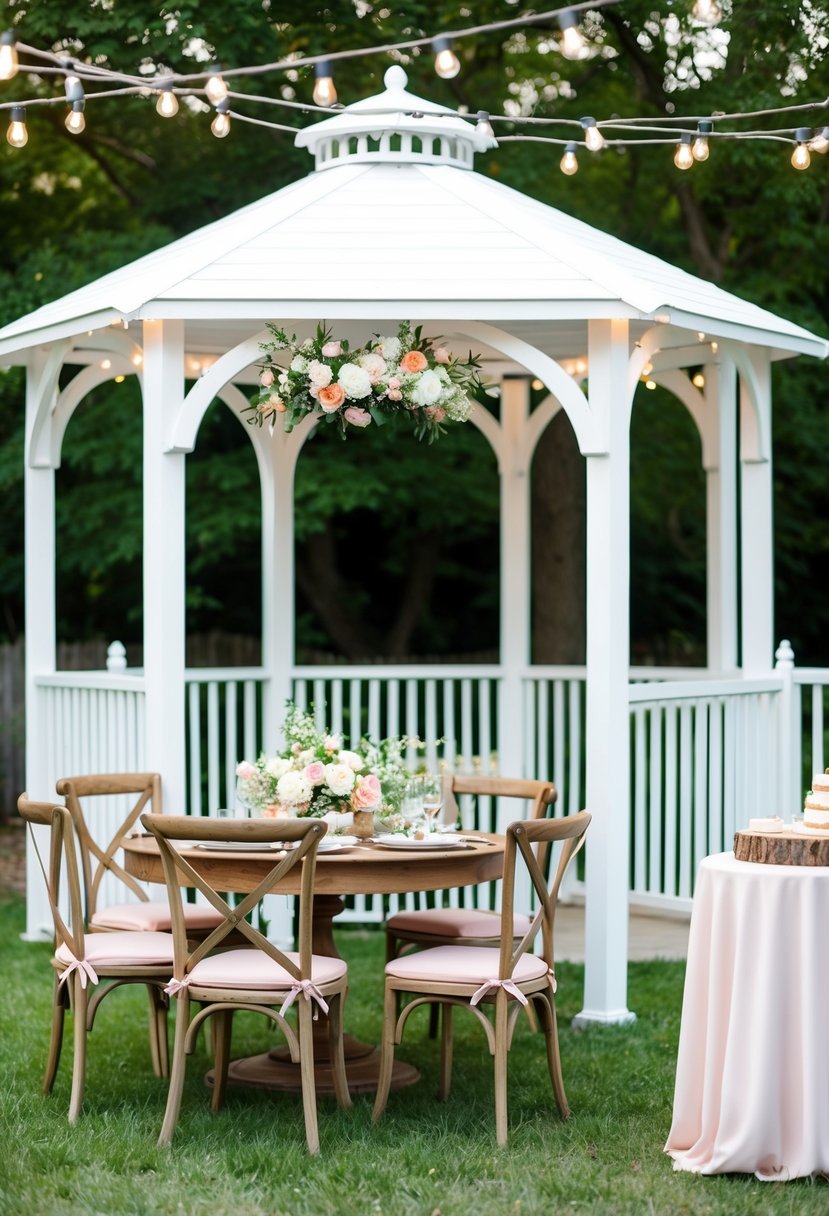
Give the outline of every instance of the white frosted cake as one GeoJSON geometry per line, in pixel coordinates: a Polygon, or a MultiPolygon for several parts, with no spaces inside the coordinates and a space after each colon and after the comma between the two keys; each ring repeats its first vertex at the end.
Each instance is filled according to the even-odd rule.
{"type": "Polygon", "coordinates": [[[813,776],[812,789],[806,796],[804,806],[804,826],[812,829],[823,830],[829,832],[829,769],[824,773],[813,776]]]}

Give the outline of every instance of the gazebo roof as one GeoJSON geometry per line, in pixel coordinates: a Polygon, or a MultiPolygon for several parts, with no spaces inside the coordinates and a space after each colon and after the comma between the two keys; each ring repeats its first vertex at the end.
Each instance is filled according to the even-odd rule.
{"type": "Polygon", "coordinates": [[[825,357],[829,343],[803,328],[471,169],[472,152],[493,143],[468,124],[405,91],[402,69],[389,70],[386,91],[298,134],[297,143],[317,150],[317,172],[18,319],[0,331],[0,356],[118,322],[152,318],[185,318],[190,348],[210,349],[211,338],[234,322],[315,319],[472,319],[506,323],[519,336],[548,349],[551,320],[573,330],[592,318],[628,318],[645,328],[655,320],[768,347],[777,353],[799,352],[825,357]]]}

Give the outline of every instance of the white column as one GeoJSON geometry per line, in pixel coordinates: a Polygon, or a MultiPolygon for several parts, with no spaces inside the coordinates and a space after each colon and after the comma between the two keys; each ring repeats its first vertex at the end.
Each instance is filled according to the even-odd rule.
{"type": "MultiPolygon", "coordinates": [[[[45,357],[38,350],[30,355],[26,385],[26,426],[24,484],[25,640],[26,788],[32,799],[48,801],[56,797],[54,784],[56,779],[51,761],[49,729],[39,716],[40,705],[35,682],[37,675],[54,673],[56,663],[55,548],[55,476],[53,467],[32,467],[31,440],[39,403],[39,386],[45,363],[45,357]]],[[[37,940],[52,934],[52,922],[42,874],[31,843],[27,839],[26,860],[26,939],[37,940]]],[[[49,833],[47,829],[36,829],[41,855],[48,870],[49,833]]]]}
{"type": "Polygon", "coordinates": [[[741,377],[740,408],[741,436],[741,620],[742,666],[745,674],[767,674],[773,666],[774,644],[773,609],[774,605],[772,495],[772,467],[770,447],[771,405],[770,365],[767,357],[752,353],[753,376],[751,386],[741,377]]]}
{"type": "Polygon", "coordinates": [[[285,703],[292,693],[292,673],[295,660],[294,485],[294,476],[300,438],[297,434],[287,435],[278,430],[273,436],[264,438],[270,445],[264,464],[262,487],[262,660],[267,676],[263,710],[264,739],[266,750],[272,751],[283,743],[277,735],[285,714],[285,703]]]}
{"type": "Polygon", "coordinates": [[[627,1008],[629,829],[630,778],[629,773],[629,411],[626,393],[628,370],[628,325],[621,321],[589,322],[589,404],[605,437],[607,454],[587,456],[586,804],[593,817],[587,838],[585,947],[586,951],[584,1006],[574,1024],[629,1022],[633,1017],[627,1008]]]}
{"type": "Polygon", "coordinates": [[[165,451],[184,395],[184,327],[181,321],[144,321],[143,408],[144,412],[143,451],[143,581],[145,702],[145,765],[162,776],[164,809],[176,813],[186,812],[185,681],[185,453],[165,451]]]}
{"type": "Polygon", "coordinates": [[[735,671],[738,660],[737,627],[738,581],[737,515],[737,431],[736,370],[732,360],[725,357],[720,364],[705,366],[707,433],[704,448],[705,457],[707,524],[707,667],[719,673],[735,671]]]}
{"type": "MultiPolygon", "coordinates": [[[[500,663],[502,671],[499,698],[498,740],[499,770],[505,776],[522,776],[524,757],[523,734],[523,691],[522,674],[529,662],[530,640],[530,492],[528,471],[525,460],[520,456],[521,442],[529,414],[530,380],[526,375],[503,377],[501,389],[500,506],[500,663]]],[[[503,831],[510,817],[508,804],[498,815],[499,830],[503,831]]]]}

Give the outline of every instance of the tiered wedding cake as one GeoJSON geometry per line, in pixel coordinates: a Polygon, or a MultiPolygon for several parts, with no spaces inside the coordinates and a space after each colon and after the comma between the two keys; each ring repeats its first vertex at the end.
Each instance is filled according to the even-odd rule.
{"type": "Polygon", "coordinates": [[[804,810],[804,827],[829,832],[829,769],[824,773],[813,776],[812,789],[805,797],[804,810]]]}

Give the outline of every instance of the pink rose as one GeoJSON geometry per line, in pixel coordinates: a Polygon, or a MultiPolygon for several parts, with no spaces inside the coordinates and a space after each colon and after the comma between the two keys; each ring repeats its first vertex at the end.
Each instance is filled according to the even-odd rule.
{"type": "Polygon", "coordinates": [[[274,382],[274,373],[269,369],[264,369],[260,375],[260,384],[264,387],[270,387],[274,382]]]}
{"type": "Polygon", "coordinates": [[[448,364],[451,358],[449,353],[444,347],[438,347],[433,351],[435,362],[442,364],[448,364]]]}
{"type": "Polygon", "coordinates": [[[425,407],[424,414],[438,423],[442,422],[447,414],[443,406],[431,406],[425,407]]]}
{"type": "Polygon", "coordinates": [[[380,805],[381,797],[381,787],[378,778],[372,773],[358,779],[351,794],[351,805],[354,810],[367,810],[376,808],[380,805]]]}
{"type": "Polygon", "coordinates": [[[315,761],[304,768],[304,775],[310,781],[312,785],[317,786],[324,784],[325,780],[325,765],[320,761],[315,761]]]}
{"type": "Polygon", "coordinates": [[[388,400],[398,401],[402,399],[402,392],[398,389],[390,388],[387,394],[388,400]]]}
{"type": "Polygon", "coordinates": [[[248,781],[255,777],[257,773],[255,765],[247,761],[242,761],[237,765],[236,772],[237,777],[244,781],[248,781]]]}
{"type": "Polygon", "coordinates": [[[335,358],[341,355],[342,351],[341,341],[329,341],[322,346],[321,353],[325,358],[335,358]]]}
{"type": "Polygon", "coordinates": [[[394,377],[390,377],[387,383],[389,389],[395,390],[401,388],[401,382],[398,378],[394,377]]]}
{"type": "Polygon", "coordinates": [[[366,428],[372,421],[371,415],[368,411],[356,406],[351,406],[344,411],[343,415],[346,420],[353,425],[360,428],[366,428]]]}

